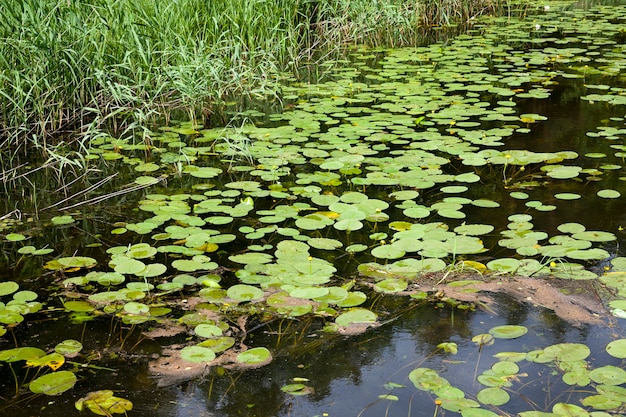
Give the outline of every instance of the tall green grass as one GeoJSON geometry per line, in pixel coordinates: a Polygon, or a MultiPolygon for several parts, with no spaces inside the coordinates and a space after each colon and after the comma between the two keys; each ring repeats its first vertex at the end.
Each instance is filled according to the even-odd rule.
{"type": "Polygon", "coordinates": [[[5,166],[34,147],[49,152],[64,132],[92,130],[96,128],[127,129],[145,125],[151,118],[166,117],[171,110],[185,111],[190,119],[208,118],[229,97],[240,95],[271,94],[276,91],[278,74],[310,57],[313,50],[338,48],[347,42],[394,45],[411,43],[421,27],[469,18],[473,12],[491,6],[490,0],[40,0],[0,0],[0,148],[0,166],[5,166]]]}

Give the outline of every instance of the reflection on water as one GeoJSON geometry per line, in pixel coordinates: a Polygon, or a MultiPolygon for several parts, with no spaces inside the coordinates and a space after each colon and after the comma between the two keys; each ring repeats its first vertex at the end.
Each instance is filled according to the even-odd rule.
{"type": "MultiPolygon", "coordinates": [[[[433,415],[435,397],[426,392],[417,390],[408,379],[409,372],[418,367],[428,367],[436,370],[453,385],[463,390],[470,399],[484,387],[475,381],[475,376],[490,368],[498,360],[492,357],[496,352],[526,352],[565,342],[587,344],[593,353],[588,360],[593,368],[594,363],[619,365],[620,361],[607,355],[604,348],[607,343],[624,334],[622,327],[574,326],[561,320],[549,311],[501,297],[497,312],[452,310],[448,307],[433,309],[431,305],[414,308],[397,320],[360,336],[331,338],[314,350],[295,357],[279,357],[269,366],[242,374],[236,373],[221,377],[210,376],[203,382],[193,382],[174,390],[177,402],[154,411],[160,415],[194,416],[201,410],[215,416],[332,416],[433,415]],[[497,339],[493,345],[483,347],[482,352],[470,337],[486,332],[494,326],[512,323],[523,324],[530,331],[519,339],[507,340],[497,339]],[[306,378],[316,392],[306,396],[290,396],[281,393],[280,387],[293,382],[294,377],[306,378]],[[447,341],[456,342],[460,352],[456,355],[446,354],[437,349],[438,344],[447,341]],[[381,400],[378,396],[389,393],[396,395],[400,401],[381,400]],[[404,385],[390,391],[384,387],[389,383],[404,385]]],[[[574,402],[571,387],[564,385],[558,377],[549,377],[550,369],[525,361],[520,364],[520,376],[510,389],[511,401],[505,406],[508,413],[531,410],[549,411],[556,402],[574,402]]]]}
{"type": "MultiPolygon", "coordinates": [[[[625,329],[618,322],[605,326],[574,326],[560,319],[551,311],[518,302],[505,296],[498,296],[498,306],[495,311],[455,309],[447,305],[437,306],[413,302],[400,317],[362,335],[347,337],[316,332],[311,328],[304,338],[289,340],[275,348],[275,359],[269,366],[244,372],[227,370],[221,377],[213,370],[203,378],[164,388],[156,388],[156,379],[147,373],[147,361],[163,341],[145,341],[129,353],[97,349],[120,335],[112,331],[110,321],[97,321],[82,325],[67,326],[59,321],[41,321],[33,324],[28,331],[16,335],[36,340],[40,346],[53,345],[60,338],[79,338],[84,330],[85,350],[98,359],[98,370],[81,370],[79,382],[69,395],[58,397],[26,397],[23,401],[1,412],[7,417],[67,415],[75,400],[88,390],[113,389],[119,396],[131,400],[135,406],[129,416],[163,417],[246,416],[255,417],[304,416],[331,416],[434,415],[435,399],[429,392],[417,390],[408,378],[409,371],[419,367],[427,367],[436,370],[453,385],[463,390],[472,399],[482,387],[475,378],[498,361],[492,356],[498,352],[526,352],[565,342],[587,344],[592,352],[588,360],[590,367],[622,364],[619,360],[608,355],[604,348],[611,340],[624,337],[625,329]],[[494,344],[481,349],[470,339],[502,324],[520,324],[528,328],[528,334],[512,340],[496,339],[494,344]],[[291,396],[281,391],[281,387],[294,382],[293,378],[306,378],[305,384],[315,389],[311,395],[291,396]],[[458,355],[445,353],[436,347],[443,342],[455,342],[458,346],[458,355]],[[396,395],[398,402],[378,398],[382,394],[396,395]]],[[[509,389],[511,400],[505,407],[509,414],[530,410],[550,410],[557,401],[576,403],[577,398],[586,396],[563,384],[556,369],[523,361],[518,363],[521,375],[509,389]]],[[[13,376],[7,366],[0,368],[0,392],[12,396],[13,376]]],[[[248,343],[269,346],[268,341],[275,340],[262,329],[249,336],[248,343]]],[[[130,334],[126,327],[127,343],[133,344],[142,338],[139,333],[130,334]]],[[[382,303],[395,303],[394,297],[388,297],[382,303]]],[[[9,348],[9,344],[4,340],[1,349],[9,348]]]]}

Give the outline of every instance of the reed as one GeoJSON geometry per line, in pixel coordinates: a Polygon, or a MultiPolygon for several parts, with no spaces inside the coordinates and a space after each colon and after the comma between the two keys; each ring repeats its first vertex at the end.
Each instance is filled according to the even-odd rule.
{"type": "Polygon", "coordinates": [[[45,156],[56,155],[54,147],[64,132],[81,132],[102,128],[117,130],[144,126],[153,119],[166,116],[172,111],[184,111],[190,119],[206,118],[222,106],[227,98],[240,95],[273,94],[277,91],[279,74],[311,57],[313,50],[338,48],[348,42],[388,45],[409,44],[424,26],[468,19],[474,13],[493,6],[490,0],[235,0],[224,1],[202,0],[0,0],[0,89],[0,165],[4,170],[18,164],[33,147],[42,150],[45,156]]]}

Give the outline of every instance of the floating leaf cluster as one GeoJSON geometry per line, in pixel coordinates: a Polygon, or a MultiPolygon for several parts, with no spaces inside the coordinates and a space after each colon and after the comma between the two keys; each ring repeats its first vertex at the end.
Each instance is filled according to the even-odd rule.
{"type": "MultiPolygon", "coordinates": [[[[503,406],[510,402],[513,396],[526,396],[525,389],[533,385],[527,381],[530,376],[543,373],[542,367],[557,378],[543,386],[545,390],[569,394],[563,397],[557,396],[553,404],[546,404],[543,408],[532,402],[533,410],[525,411],[522,407],[516,414],[525,417],[540,417],[569,415],[582,416],[608,416],[620,411],[626,401],[626,390],[622,387],[626,382],[626,372],[621,367],[612,365],[594,366],[589,347],[578,343],[557,343],[544,348],[525,352],[502,351],[492,355],[496,360],[481,373],[475,375],[475,380],[481,385],[462,388],[454,385],[441,374],[445,373],[429,367],[419,366],[408,372],[408,380],[420,391],[429,393],[434,399],[435,415],[438,407],[469,417],[495,417],[500,414],[503,406]]],[[[473,337],[481,352],[487,346],[497,345],[497,339],[514,339],[523,337],[529,329],[516,325],[505,325],[492,328],[485,334],[473,337]]],[[[380,400],[399,400],[405,392],[405,385],[389,381],[384,387],[390,391],[379,396],[380,400]]],[[[626,343],[624,339],[618,339],[606,344],[606,352],[614,358],[623,359],[626,355],[626,343]]],[[[460,350],[456,343],[444,342],[437,346],[447,355],[458,355],[460,350]]],[[[451,367],[464,361],[448,361],[451,367]]],[[[469,359],[480,361],[480,352],[477,358],[469,359]]]]}

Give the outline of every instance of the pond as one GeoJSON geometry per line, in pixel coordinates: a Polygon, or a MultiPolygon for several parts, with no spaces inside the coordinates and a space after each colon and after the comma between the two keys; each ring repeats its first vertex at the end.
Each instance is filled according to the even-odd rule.
{"type": "MultiPolygon", "coordinates": [[[[267,113],[262,105],[235,114],[227,127],[205,128],[190,122],[177,122],[121,138],[103,135],[90,139],[83,181],[53,193],[44,176],[34,182],[30,199],[40,210],[40,220],[3,215],[0,226],[4,257],[0,269],[0,408],[5,416],[87,414],[250,416],[441,415],[452,412],[466,416],[620,415],[626,401],[624,318],[626,314],[626,256],[623,252],[626,137],[625,6],[620,4],[594,6],[553,4],[532,9],[523,20],[511,16],[481,18],[466,33],[423,47],[392,49],[351,48],[343,60],[317,64],[306,78],[286,77],[280,99],[284,112],[267,113]],[[34,201],[43,189],[49,200],[34,201]]],[[[20,193],[7,189],[10,203],[20,193]]]]}

